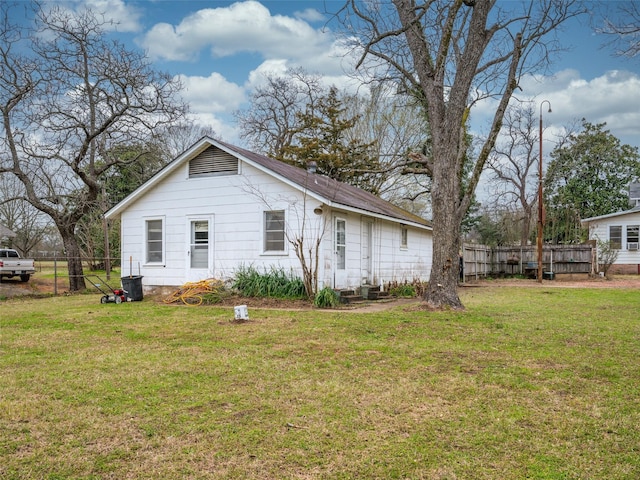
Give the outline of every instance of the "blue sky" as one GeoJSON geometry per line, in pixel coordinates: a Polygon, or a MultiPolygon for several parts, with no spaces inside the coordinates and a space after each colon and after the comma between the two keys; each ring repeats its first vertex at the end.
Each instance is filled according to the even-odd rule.
{"type": "MultiPolygon", "coordinates": [[[[104,12],[119,24],[117,36],[124,42],[147,51],[157,68],[181,77],[186,86],[185,96],[197,121],[212,126],[222,139],[240,144],[232,114],[236,110],[247,106],[247,99],[264,72],[284,72],[287,67],[304,67],[307,71],[324,75],[328,82],[343,86],[350,81],[344,71],[346,61],[341,55],[343,51],[323,12],[336,10],[344,1],[240,1],[236,2],[204,0],[189,1],[171,0],[70,0],[56,2],[75,9],[87,6],[104,12]]],[[[592,123],[606,122],[609,129],[625,143],[640,147],[640,58],[631,59],[614,57],[610,48],[603,48],[604,38],[594,33],[588,21],[598,22],[594,15],[581,21],[572,21],[562,34],[562,42],[570,51],[557,58],[548,75],[525,79],[522,83],[521,98],[551,101],[553,113],[544,115],[545,125],[550,132],[583,117],[592,123]]],[[[482,130],[482,109],[474,116],[478,131],[482,130]]],[[[614,11],[616,1],[609,1],[609,11],[614,11]]]]}

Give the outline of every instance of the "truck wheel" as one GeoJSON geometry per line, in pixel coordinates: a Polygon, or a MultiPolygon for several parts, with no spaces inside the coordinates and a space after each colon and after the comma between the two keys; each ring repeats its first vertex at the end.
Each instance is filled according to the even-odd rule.
{"type": "Polygon", "coordinates": [[[28,282],[30,278],[30,274],[24,274],[20,275],[21,282],[28,282]]]}

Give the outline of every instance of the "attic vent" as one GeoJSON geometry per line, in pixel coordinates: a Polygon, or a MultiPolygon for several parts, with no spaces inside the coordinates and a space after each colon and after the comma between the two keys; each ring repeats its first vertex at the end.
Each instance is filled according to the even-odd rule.
{"type": "Polygon", "coordinates": [[[216,147],[211,146],[189,162],[189,177],[202,176],[225,175],[231,175],[238,174],[238,159],[216,147]]]}

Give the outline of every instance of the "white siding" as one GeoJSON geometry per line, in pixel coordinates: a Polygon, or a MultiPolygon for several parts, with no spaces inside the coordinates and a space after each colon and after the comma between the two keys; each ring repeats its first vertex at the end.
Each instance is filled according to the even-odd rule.
{"type": "Polygon", "coordinates": [[[626,227],[632,225],[640,225],[640,212],[632,212],[606,218],[591,222],[589,226],[589,239],[594,240],[609,241],[609,226],[613,225],[622,227],[622,248],[619,252],[615,264],[626,265],[640,264],[640,250],[631,251],[627,249],[627,234],[626,227]]]}
{"type": "Polygon", "coordinates": [[[292,246],[287,242],[287,251],[283,254],[264,254],[263,249],[263,213],[268,210],[285,210],[288,234],[293,237],[305,228],[305,245],[311,245],[322,234],[318,273],[319,287],[356,288],[362,284],[362,222],[373,222],[371,249],[373,283],[379,285],[391,281],[410,281],[416,278],[426,281],[430,274],[432,250],[430,231],[408,226],[408,248],[400,248],[401,238],[400,224],[379,218],[363,216],[359,213],[334,210],[324,205],[322,216],[312,212],[320,203],[268,174],[241,162],[239,175],[188,177],[188,161],[128,206],[121,215],[123,276],[129,274],[129,258],[132,263],[132,275],[142,274],[144,286],[179,286],[190,280],[188,274],[189,229],[187,218],[205,217],[213,221],[212,230],[213,265],[207,273],[207,277],[225,279],[233,276],[238,267],[251,265],[259,269],[267,269],[273,266],[301,275],[300,263],[292,246]],[[145,265],[145,220],[152,218],[162,218],[164,222],[165,257],[162,265],[145,265]],[[333,219],[337,215],[346,220],[347,236],[346,270],[343,284],[336,285],[333,219]]]}
{"type": "Polygon", "coordinates": [[[263,253],[263,216],[265,210],[285,210],[289,222],[297,222],[298,211],[302,202],[303,195],[255,169],[243,165],[244,174],[218,177],[187,178],[186,166],[177,174],[170,177],[129,207],[121,216],[123,273],[128,274],[128,263],[131,256],[134,266],[133,273],[144,275],[144,285],[182,285],[186,280],[186,256],[189,242],[186,216],[211,216],[214,222],[212,246],[214,250],[214,265],[209,273],[209,277],[224,278],[231,277],[238,266],[251,264],[260,269],[273,265],[289,269],[299,270],[299,262],[290,246],[286,255],[269,255],[263,253]],[[144,261],[144,234],[145,218],[163,217],[165,221],[165,265],[146,265],[144,261]]]}
{"type": "Polygon", "coordinates": [[[389,281],[410,281],[414,279],[428,280],[431,269],[432,251],[431,234],[415,228],[408,227],[407,248],[401,247],[401,227],[400,223],[382,222],[380,226],[380,245],[378,262],[380,266],[378,274],[382,284],[389,281]]]}
{"type": "Polygon", "coordinates": [[[432,232],[408,226],[408,243],[407,248],[400,248],[401,238],[400,223],[392,222],[382,219],[363,216],[354,213],[334,212],[338,216],[347,220],[347,273],[347,283],[343,285],[336,282],[333,267],[335,258],[333,230],[326,235],[323,240],[324,255],[320,264],[324,266],[324,276],[320,276],[320,287],[325,286],[336,288],[352,288],[359,287],[362,283],[362,275],[363,261],[361,251],[363,240],[361,234],[363,230],[362,223],[368,221],[373,222],[371,251],[372,259],[372,285],[380,285],[392,281],[401,282],[405,280],[410,282],[414,279],[427,281],[431,272],[432,249],[432,232]]]}

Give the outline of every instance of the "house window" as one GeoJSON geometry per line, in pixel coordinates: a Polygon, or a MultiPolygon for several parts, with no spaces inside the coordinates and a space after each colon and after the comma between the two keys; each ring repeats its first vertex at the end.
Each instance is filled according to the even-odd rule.
{"type": "Polygon", "coordinates": [[[640,234],[640,226],[636,225],[629,225],[626,227],[627,243],[627,250],[639,250],[640,234]]]}
{"type": "Polygon", "coordinates": [[[338,270],[344,270],[346,267],[346,221],[342,219],[336,219],[335,242],[335,249],[337,258],[337,262],[336,266],[338,270]]]}
{"type": "Polygon", "coordinates": [[[270,211],[264,212],[264,252],[281,252],[285,251],[285,212],[283,211],[270,211]]]}
{"type": "Polygon", "coordinates": [[[622,226],[611,225],[609,228],[609,241],[612,249],[622,249],[622,226]]]}
{"type": "Polygon", "coordinates": [[[400,246],[403,250],[404,249],[408,248],[408,229],[405,225],[401,225],[400,228],[400,246]]]}
{"type": "Polygon", "coordinates": [[[163,258],[164,245],[163,236],[163,219],[152,219],[146,221],[146,226],[145,230],[146,234],[146,263],[163,263],[163,258]]]}
{"type": "Polygon", "coordinates": [[[234,175],[238,173],[238,159],[232,155],[225,152],[218,148],[211,146],[194,158],[189,163],[189,178],[204,176],[234,175]]]}

